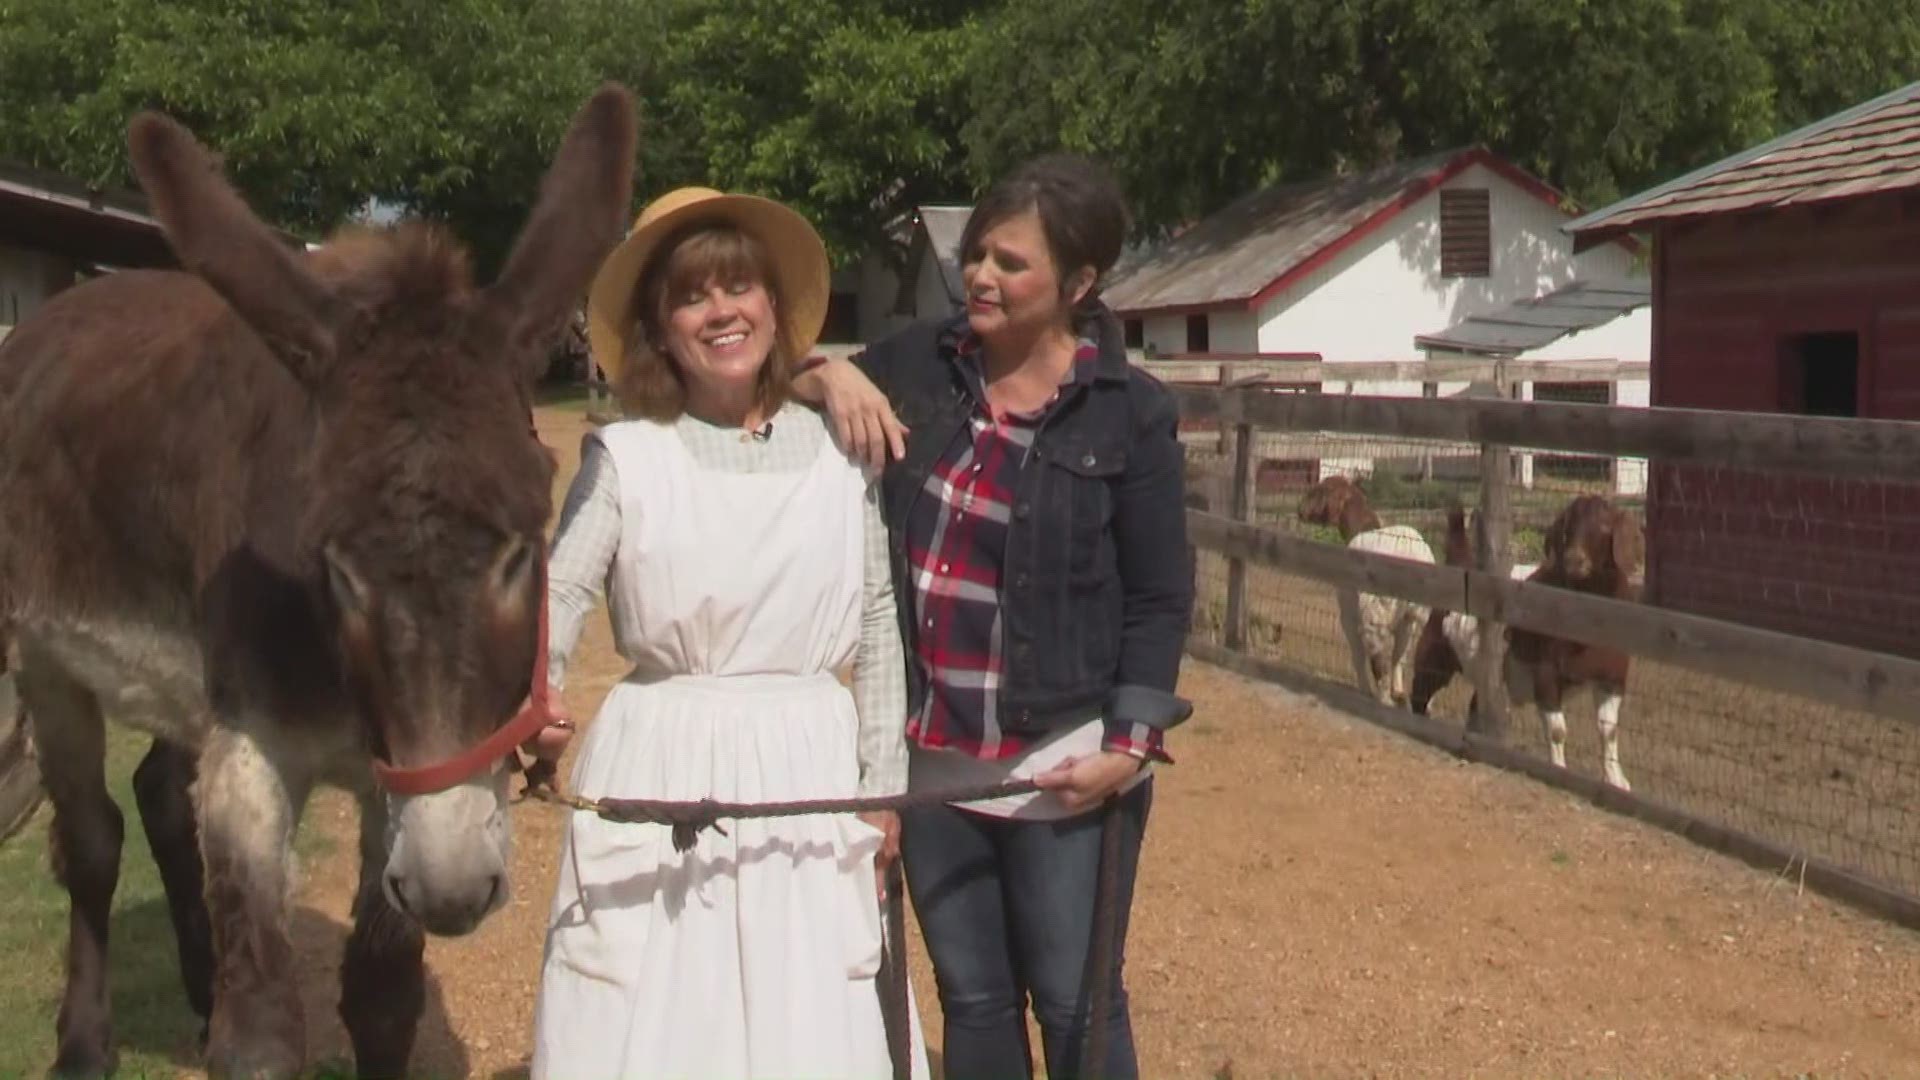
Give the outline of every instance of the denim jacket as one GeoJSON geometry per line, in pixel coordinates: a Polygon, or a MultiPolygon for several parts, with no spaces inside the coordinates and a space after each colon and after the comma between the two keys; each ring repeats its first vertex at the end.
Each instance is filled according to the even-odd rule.
{"type": "MultiPolygon", "coordinates": [[[[1002,728],[1010,734],[1036,736],[1099,717],[1166,730],[1188,718],[1192,705],[1173,693],[1192,616],[1195,569],[1185,530],[1184,453],[1177,437],[1177,404],[1159,381],[1127,363],[1119,322],[1104,306],[1094,315],[1101,350],[1094,379],[1072,387],[1040,427],[1016,492],[1002,576],[1006,666],[1000,695],[1002,728]]],[[[937,352],[942,334],[967,318],[962,314],[916,323],[869,348],[853,360],[885,395],[908,432],[905,459],[888,463],[881,485],[903,641],[907,642],[909,709],[921,707],[927,686],[912,657],[916,630],[903,529],[913,500],[922,497],[930,470],[978,407],[951,364],[937,352]]]]}

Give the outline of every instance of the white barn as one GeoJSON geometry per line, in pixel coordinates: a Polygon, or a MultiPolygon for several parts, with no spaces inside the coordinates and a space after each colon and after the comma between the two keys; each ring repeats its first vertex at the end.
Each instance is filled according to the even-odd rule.
{"type": "MultiPolygon", "coordinates": [[[[1130,342],[1159,357],[1317,353],[1328,362],[1411,360],[1416,337],[1580,281],[1645,281],[1632,242],[1611,243],[1577,254],[1561,226],[1572,218],[1563,195],[1517,166],[1478,146],[1431,155],[1351,175],[1277,185],[1246,195],[1133,262],[1106,288],[1106,300],[1127,323],[1130,342]]],[[[1355,384],[1353,392],[1418,396],[1421,383],[1355,384]]]]}

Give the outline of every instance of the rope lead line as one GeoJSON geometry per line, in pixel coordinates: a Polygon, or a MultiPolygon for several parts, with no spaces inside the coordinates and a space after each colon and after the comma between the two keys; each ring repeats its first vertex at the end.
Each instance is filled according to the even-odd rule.
{"type": "Polygon", "coordinates": [[[525,796],[591,813],[613,822],[631,824],[658,824],[671,826],[674,850],[684,852],[693,848],[699,832],[708,829],[727,835],[718,822],[722,819],[775,818],[837,813],[858,813],[907,809],[916,807],[977,801],[1034,792],[1041,789],[1031,780],[1010,780],[990,785],[912,792],[894,795],[755,803],[724,802],[708,799],[685,801],[604,798],[591,800],[560,791],[548,784],[529,784],[525,796]]]}
{"type": "MultiPolygon", "coordinates": [[[[1042,790],[1031,780],[1010,780],[995,784],[877,796],[756,803],[601,798],[593,801],[556,789],[549,770],[529,775],[523,798],[534,798],[620,823],[670,825],[674,850],[684,853],[694,847],[700,832],[708,828],[727,836],[718,820],[780,817],[896,810],[990,799],[1042,790]]],[[[1081,1068],[1077,1080],[1097,1080],[1104,1075],[1109,1049],[1107,1032],[1114,978],[1117,974],[1120,813],[1118,796],[1109,796],[1101,803],[1101,847],[1087,975],[1087,1010],[1081,1022],[1081,1068]]],[[[909,1080],[907,1051],[908,1005],[904,972],[904,923],[897,860],[888,890],[885,929],[888,958],[895,966],[880,989],[896,1080],[909,1080]]]]}

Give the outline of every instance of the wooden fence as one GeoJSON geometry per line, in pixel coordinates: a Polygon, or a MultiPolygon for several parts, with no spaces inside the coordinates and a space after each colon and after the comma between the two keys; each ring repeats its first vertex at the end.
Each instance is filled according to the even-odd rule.
{"type": "Polygon", "coordinates": [[[1521,382],[1617,382],[1649,379],[1649,363],[1613,359],[1509,360],[1478,358],[1384,361],[1273,360],[1265,358],[1197,360],[1152,360],[1135,357],[1134,364],[1171,384],[1255,385],[1260,383],[1334,385],[1350,393],[1355,384],[1390,382],[1430,383],[1487,382],[1506,389],[1521,382]]]}
{"type": "Polygon", "coordinates": [[[1913,927],[1920,927],[1920,898],[1851,869],[1551,765],[1507,746],[1508,710],[1502,671],[1506,625],[1623,651],[1677,667],[1885,717],[1905,726],[1920,723],[1920,661],[1511,579],[1507,530],[1512,448],[1649,458],[1664,463],[1768,468],[1846,478],[1920,475],[1920,423],[1509,401],[1372,397],[1176,385],[1184,417],[1216,421],[1230,442],[1232,477],[1227,514],[1187,511],[1193,546],[1226,557],[1227,575],[1221,645],[1195,634],[1189,649],[1196,657],[1301,690],[1467,758],[1515,769],[1772,870],[1799,863],[1807,884],[1913,927]],[[1257,430],[1457,441],[1479,444],[1482,534],[1475,568],[1429,565],[1331,545],[1253,525],[1253,439],[1257,430]],[[1248,568],[1265,567],[1332,586],[1397,597],[1478,617],[1482,645],[1471,673],[1481,706],[1464,731],[1378,704],[1355,688],[1252,655],[1248,647],[1248,568]]]}

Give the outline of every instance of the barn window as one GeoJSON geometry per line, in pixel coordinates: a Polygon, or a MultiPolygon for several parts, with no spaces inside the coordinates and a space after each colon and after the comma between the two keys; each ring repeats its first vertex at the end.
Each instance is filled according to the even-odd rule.
{"type": "Polygon", "coordinates": [[[1783,340],[1781,348],[1780,408],[1783,412],[1812,416],[1857,417],[1859,413],[1858,393],[1859,339],[1855,332],[1817,332],[1790,336],[1783,340]]]}
{"type": "Polygon", "coordinates": [[[1124,321],[1125,345],[1129,348],[1142,348],[1144,340],[1144,329],[1142,319],[1128,319],[1124,321]]]}
{"type": "Polygon", "coordinates": [[[1488,189],[1480,188],[1445,189],[1440,192],[1441,274],[1444,278],[1488,277],[1491,270],[1490,194],[1488,189]]]}
{"type": "Polygon", "coordinates": [[[1204,313],[1187,316],[1187,351],[1194,353],[1205,353],[1210,351],[1210,340],[1208,318],[1204,313]]]}

